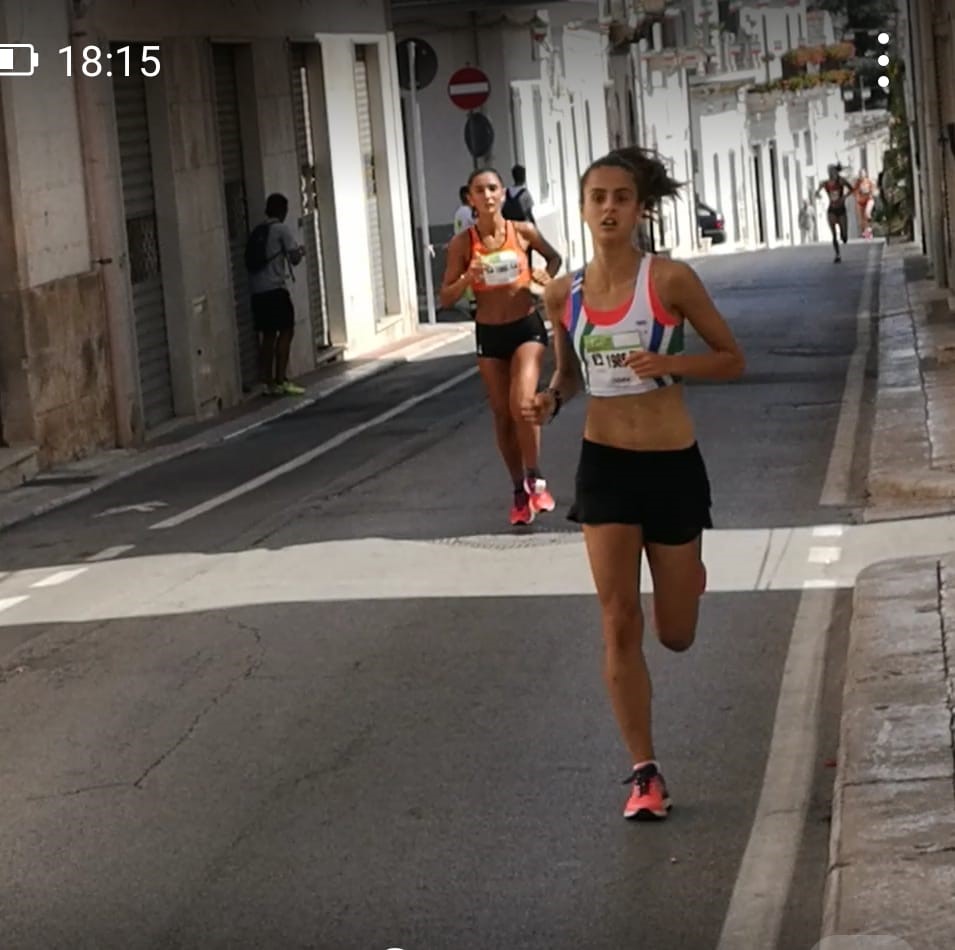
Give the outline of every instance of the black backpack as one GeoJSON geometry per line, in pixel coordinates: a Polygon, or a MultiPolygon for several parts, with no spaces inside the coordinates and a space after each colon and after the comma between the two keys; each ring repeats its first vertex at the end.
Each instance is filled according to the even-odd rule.
{"type": "Polygon", "coordinates": [[[531,220],[528,211],[529,197],[526,186],[519,186],[516,190],[508,189],[506,198],[501,209],[502,216],[507,220],[516,221],[526,221],[531,220]]]}
{"type": "Polygon", "coordinates": [[[272,222],[263,222],[255,227],[248,237],[244,255],[246,268],[249,273],[256,273],[262,271],[268,264],[271,258],[267,254],[267,242],[272,222]]]}

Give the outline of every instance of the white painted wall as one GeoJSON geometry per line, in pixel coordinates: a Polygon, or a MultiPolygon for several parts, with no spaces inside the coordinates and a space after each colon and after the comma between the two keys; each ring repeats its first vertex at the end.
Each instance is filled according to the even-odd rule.
{"type": "Polygon", "coordinates": [[[734,85],[730,85],[724,92],[712,87],[695,90],[691,100],[692,117],[697,156],[697,183],[699,196],[707,205],[718,209],[725,217],[728,245],[742,248],[754,245],[754,233],[752,225],[749,180],[750,153],[745,102],[734,85]],[[733,184],[732,168],[735,168],[735,196],[733,184]]]}
{"type": "MultiPolygon", "coordinates": [[[[406,335],[417,327],[407,190],[393,35],[387,32],[390,10],[386,0],[334,6],[317,0],[278,0],[267,6],[253,0],[237,0],[227,5],[177,0],[156,4],[99,0],[87,6],[81,43],[104,45],[111,41],[154,41],[160,45],[161,75],[147,81],[168,332],[176,412],[181,415],[209,415],[241,399],[237,375],[236,333],[212,82],[210,37],[237,43],[247,49],[254,91],[246,107],[254,128],[250,130],[249,214],[253,223],[261,217],[265,192],[281,191],[290,198],[289,224],[295,229],[300,212],[299,175],[292,121],[287,39],[320,42],[329,97],[330,203],[337,247],[328,250],[339,270],[340,313],[330,315],[350,353],[360,352],[406,335]],[[386,200],[381,214],[390,304],[384,320],[373,309],[352,65],[355,42],[373,44],[378,51],[381,134],[376,166],[386,200]]],[[[3,108],[20,286],[34,286],[91,269],[91,234],[97,237],[97,252],[114,260],[103,272],[113,332],[115,397],[125,418],[136,417],[135,338],[127,270],[123,210],[111,85],[108,78],[67,77],[65,58],[56,52],[70,41],[69,3],[42,1],[0,5],[0,39],[34,43],[42,65],[30,78],[4,81],[3,108]],[[85,107],[87,150],[84,154],[78,118],[79,103],[85,107]],[[95,227],[87,207],[87,193],[95,196],[95,227]]],[[[298,318],[290,374],[300,375],[315,367],[315,352],[303,271],[291,288],[298,318]]]]}
{"type": "Polygon", "coordinates": [[[807,45],[830,45],[835,43],[835,32],[832,17],[828,11],[820,10],[810,10],[807,15],[807,45]]]}
{"type": "MultiPolygon", "coordinates": [[[[410,19],[397,18],[395,28],[399,39],[414,37],[428,42],[436,51],[439,72],[432,84],[417,94],[421,116],[427,201],[432,239],[436,244],[448,240],[460,189],[477,163],[468,153],[463,137],[467,114],[451,103],[447,91],[450,75],[465,65],[477,65],[489,76],[491,93],[481,110],[491,122],[496,134],[491,152],[479,164],[495,166],[509,184],[510,167],[519,160],[526,168],[538,226],[571,267],[583,261],[588,239],[580,230],[578,178],[592,158],[606,153],[610,148],[606,93],[608,77],[605,41],[592,22],[596,11],[593,3],[566,3],[547,8],[526,7],[483,11],[475,24],[461,14],[431,13],[410,19]],[[548,42],[534,42],[530,25],[535,16],[550,19],[548,42]]],[[[440,259],[435,268],[436,279],[442,270],[440,259]]],[[[405,137],[410,144],[410,126],[405,137]]]]}
{"type": "Polygon", "coordinates": [[[3,89],[3,114],[14,219],[4,224],[15,229],[19,261],[18,285],[24,287],[37,286],[59,278],[88,271],[91,266],[84,174],[73,83],[83,80],[67,78],[65,58],[56,51],[70,42],[66,4],[40,3],[0,4],[0,33],[4,42],[33,44],[38,51],[41,66],[29,77],[5,78],[3,89]]]}
{"type": "Polygon", "coordinates": [[[640,98],[641,144],[657,151],[662,158],[670,162],[671,177],[686,183],[679,200],[665,202],[661,210],[662,228],[656,229],[658,251],[669,251],[674,257],[692,253],[698,245],[694,194],[689,83],[686,69],[677,64],[657,65],[658,59],[643,52],[636,55],[637,69],[636,91],[640,98]]]}

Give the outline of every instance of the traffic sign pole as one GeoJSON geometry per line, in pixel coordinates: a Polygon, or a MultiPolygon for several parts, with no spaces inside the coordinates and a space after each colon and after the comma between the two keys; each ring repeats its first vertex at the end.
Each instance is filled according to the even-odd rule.
{"type": "Polygon", "coordinates": [[[415,163],[418,197],[418,221],[421,232],[420,236],[421,264],[425,285],[428,323],[436,324],[436,314],[432,268],[432,258],[433,250],[430,240],[430,227],[427,202],[426,179],[424,164],[423,145],[419,106],[416,95],[415,66],[415,44],[412,40],[408,45],[409,75],[411,79],[409,90],[414,159],[415,163]]]}

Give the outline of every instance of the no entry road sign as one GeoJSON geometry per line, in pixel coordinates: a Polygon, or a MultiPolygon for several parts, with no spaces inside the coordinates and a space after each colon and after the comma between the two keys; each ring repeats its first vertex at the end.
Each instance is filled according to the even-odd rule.
{"type": "Polygon", "coordinates": [[[471,111],[481,106],[488,98],[490,91],[490,83],[486,74],[481,70],[475,67],[465,67],[456,71],[450,78],[448,85],[448,93],[453,104],[466,111],[471,111]]]}

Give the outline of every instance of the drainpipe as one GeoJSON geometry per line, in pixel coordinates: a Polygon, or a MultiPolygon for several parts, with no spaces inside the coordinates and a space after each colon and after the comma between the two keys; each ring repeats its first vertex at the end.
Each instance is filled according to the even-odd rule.
{"type": "MultiPolygon", "coordinates": [[[[129,331],[130,309],[125,279],[119,262],[124,253],[119,236],[110,235],[109,216],[121,197],[108,185],[108,164],[112,151],[102,119],[105,106],[99,95],[105,81],[82,77],[73,79],[81,153],[83,158],[88,232],[91,251],[91,269],[99,268],[103,283],[116,440],[118,446],[127,447],[140,441],[141,432],[136,420],[138,390],[129,331]]],[[[67,0],[69,4],[70,38],[75,63],[82,62],[82,48],[98,39],[90,30],[86,18],[89,0],[67,0]]]]}

